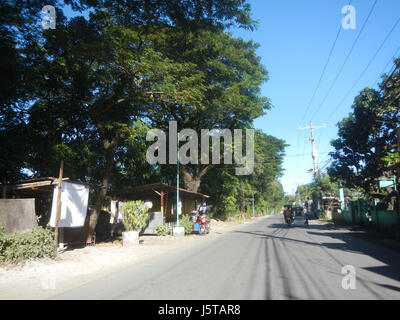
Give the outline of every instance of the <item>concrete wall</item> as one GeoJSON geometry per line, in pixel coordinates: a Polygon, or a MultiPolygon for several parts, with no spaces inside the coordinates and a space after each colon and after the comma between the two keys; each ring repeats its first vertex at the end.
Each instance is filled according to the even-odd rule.
{"type": "Polygon", "coordinates": [[[20,230],[23,232],[27,232],[31,230],[33,226],[37,226],[37,222],[35,212],[35,199],[0,199],[0,220],[5,230],[6,234],[12,233],[14,229],[20,230]]]}
{"type": "Polygon", "coordinates": [[[163,214],[160,212],[150,212],[148,213],[149,215],[147,221],[147,226],[143,232],[143,234],[157,234],[157,232],[156,230],[158,226],[163,224],[163,214]]]}

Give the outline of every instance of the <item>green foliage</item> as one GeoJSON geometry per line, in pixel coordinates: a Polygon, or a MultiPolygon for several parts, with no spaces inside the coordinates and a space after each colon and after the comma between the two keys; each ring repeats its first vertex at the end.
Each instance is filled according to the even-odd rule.
{"type": "Polygon", "coordinates": [[[236,215],[238,212],[237,201],[235,197],[231,195],[226,195],[228,196],[221,196],[220,202],[218,205],[218,209],[221,213],[218,216],[225,220],[232,216],[236,215]]]}
{"type": "Polygon", "coordinates": [[[0,231],[0,262],[5,262],[16,263],[27,259],[47,257],[52,258],[56,256],[54,236],[50,230],[39,227],[34,227],[30,233],[23,233],[15,231],[11,234],[7,235],[0,231]]]}
{"type": "MultiPolygon", "coordinates": [[[[317,198],[316,194],[322,193],[323,196],[339,197],[339,192],[341,181],[336,181],[327,174],[322,172],[314,181],[308,184],[302,185],[298,187],[296,193],[300,195],[301,202],[305,201],[307,197],[311,199],[312,198],[317,198]]],[[[363,194],[356,188],[348,188],[344,187],[344,193],[346,197],[353,198],[357,198],[363,194]]],[[[297,201],[296,197],[293,201],[297,201]]]]}
{"type": "Polygon", "coordinates": [[[4,235],[5,233],[4,227],[1,220],[0,221],[0,237],[4,235]]]}
{"type": "Polygon", "coordinates": [[[158,236],[166,236],[170,234],[171,232],[172,231],[170,226],[166,224],[161,225],[157,226],[156,231],[158,236]]]}
{"type": "Polygon", "coordinates": [[[266,213],[268,207],[270,213],[275,207],[279,207],[283,204],[284,194],[282,186],[278,180],[282,173],[282,165],[285,146],[284,141],[265,134],[261,131],[255,130],[255,159],[254,170],[252,174],[247,176],[236,176],[234,171],[230,168],[222,165],[209,171],[203,180],[201,187],[202,192],[212,195],[211,199],[213,206],[212,212],[215,217],[225,220],[236,216],[247,215],[252,216],[252,200],[254,192],[254,202],[255,210],[266,213]]]}
{"type": "MultiPolygon", "coordinates": [[[[261,93],[262,83],[268,79],[268,73],[257,54],[258,44],[233,37],[229,30],[233,26],[252,30],[257,24],[251,19],[249,2],[245,0],[124,1],[120,0],[102,1],[76,0],[67,1],[74,10],[91,10],[87,19],[75,11],[76,16],[67,19],[62,12],[62,1],[49,0],[57,9],[57,28],[44,31],[34,23],[42,5],[40,1],[32,0],[28,8],[24,1],[8,1],[6,10],[2,10],[0,34],[6,41],[7,54],[0,62],[4,68],[0,74],[7,86],[15,79],[1,103],[0,116],[0,144],[5,146],[9,159],[0,163],[0,181],[12,181],[20,177],[26,167],[37,176],[53,176],[58,170],[60,158],[65,160],[64,174],[70,178],[99,184],[107,180],[113,189],[163,180],[172,181],[174,166],[150,166],[146,160],[146,130],[150,127],[166,129],[170,120],[178,120],[178,129],[191,128],[198,132],[205,128],[252,128],[254,120],[271,108],[270,100],[261,93]]],[[[277,180],[282,172],[284,142],[257,130],[254,175],[237,178],[228,166],[209,171],[204,191],[212,196],[216,215],[225,217],[248,211],[252,192],[256,190],[255,205],[260,207],[280,201],[283,196],[282,188],[277,180]]],[[[187,165],[182,168],[200,183],[203,167],[187,165]]],[[[106,192],[100,194],[98,204],[102,204],[106,192]]],[[[136,226],[143,222],[134,220],[126,223],[136,226]]],[[[106,182],[101,190],[108,191],[110,186],[106,182]]]]}
{"type": "Polygon", "coordinates": [[[184,227],[184,231],[186,235],[191,234],[193,231],[193,224],[190,220],[189,217],[190,219],[189,215],[182,215],[179,220],[179,225],[180,227],[184,227]]]}
{"type": "Polygon", "coordinates": [[[255,54],[256,45],[230,36],[224,29],[233,26],[252,29],[256,26],[250,15],[250,7],[246,0],[223,1],[211,0],[205,4],[196,0],[175,1],[98,1],[76,0],[68,1],[74,10],[91,9],[90,17],[85,18],[77,12],[75,18],[65,19],[62,1],[51,0],[46,4],[53,4],[57,9],[57,29],[44,31],[33,22],[43,6],[39,0],[29,1],[29,8],[22,2],[10,2],[2,12],[2,22],[5,27],[4,34],[10,36],[10,54],[0,62],[13,73],[4,71],[5,81],[1,82],[9,85],[11,75],[22,66],[24,73],[11,78],[27,79],[25,83],[11,83],[20,92],[28,91],[29,95],[24,99],[15,93],[10,99],[18,101],[18,108],[26,101],[28,113],[20,113],[7,99],[10,115],[4,118],[7,126],[2,145],[6,145],[10,159],[4,167],[0,164],[0,181],[18,176],[21,168],[26,166],[38,175],[51,177],[57,170],[60,158],[65,160],[65,174],[72,178],[89,179],[96,183],[102,182],[105,175],[116,187],[125,186],[126,180],[135,185],[160,180],[158,170],[146,164],[143,150],[146,145],[142,132],[139,140],[134,137],[138,118],[161,129],[170,119],[172,109],[179,122],[191,119],[213,121],[215,115],[220,115],[214,123],[230,118],[248,118],[248,114],[259,115],[264,101],[258,97],[260,82],[266,76],[255,54]],[[228,112],[227,99],[235,96],[235,109],[232,114],[242,112],[241,117],[220,117],[222,109],[228,112]],[[248,100],[248,110],[237,104],[248,100]],[[257,105],[254,112],[249,112],[252,102],[257,105]],[[19,128],[15,122],[22,122],[19,128]]]}
{"type": "Polygon", "coordinates": [[[327,218],[327,214],[325,210],[317,210],[317,217],[322,220],[326,220],[327,218]]]}
{"type": "Polygon", "coordinates": [[[148,208],[143,201],[129,201],[124,203],[123,210],[124,210],[123,215],[122,223],[123,223],[127,231],[135,231],[140,229],[146,226],[148,215],[148,208]]]}
{"type": "Polygon", "coordinates": [[[302,202],[307,197],[311,198],[313,193],[317,192],[317,193],[321,192],[327,196],[333,196],[337,197],[339,192],[339,184],[332,181],[330,177],[326,173],[321,173],[314,181],[308,184],[302,185],[298,187],[297,191],[300,195],[302,202]]]}
{"type": "MultiPolygon", "coordinates": [[[[396,67],[390,77],[384,75],[380,85],[381,91],[368,88],[363,89],[354,100],[351,113],[338,123],[338,138],[331,143],[335,150],[331,155],[333,159],[332,165],[328,169],[329,176],[337,180],[342,180],[345,186],[352,188],[361,188],[367,193],[375,193],[380,191],[377,181],[380,176],[390,176],[396,173],[387,167],[397,161],[396,138],[396,132],[400,124],[400,102],[399,98],[400,88],[400,59],[395,60],[396,67]]],[[[387,194],[393,190],[386,190],[387,194]]]]}

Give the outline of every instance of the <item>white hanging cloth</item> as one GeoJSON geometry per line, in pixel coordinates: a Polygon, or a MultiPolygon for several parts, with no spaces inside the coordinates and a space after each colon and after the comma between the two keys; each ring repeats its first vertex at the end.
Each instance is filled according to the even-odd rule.
{"type": "MultiPolygon", "coordinates": [[[[63,181],[61,188],[61,211],[59,223],[59,227],[80,227],[84,226],[85,221],[87,213],[88,202],[89,192],[89,188],[85,185],[63,181]]],[[[58,184],[54,189],[53,196],[51,216],[49,223],[51,227],[55,227],[56,208],[57,200],[58,184]]]]}

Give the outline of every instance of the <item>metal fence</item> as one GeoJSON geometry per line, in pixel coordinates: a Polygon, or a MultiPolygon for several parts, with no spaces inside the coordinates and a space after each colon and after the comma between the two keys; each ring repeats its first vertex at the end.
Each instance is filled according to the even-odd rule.
{"type": "Polygon", "coordinates": [[[372,205],[366,200],[358,199],[360,200],[352,201],[346,204],[346,209],[342,211],[341,216],[341,222],[350,225],[355,225],[362,226],[392,233],[399,235],[400,231],[400,213],[398,204],[395,206],[396,210],[382,210],[378,209],[376,205],[372,205]]]}

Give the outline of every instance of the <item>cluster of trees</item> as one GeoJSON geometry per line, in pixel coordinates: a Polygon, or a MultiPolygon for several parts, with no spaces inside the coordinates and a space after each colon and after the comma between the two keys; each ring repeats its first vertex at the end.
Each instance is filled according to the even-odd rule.
{"type": "Polygon", "coordinates": [[[253,199],[254,194],[254,207],[257,212],[265,214],[267,210],[271,211],[276,210],[282,206],[284,201],[284,193],[282,185],[277,179],[281,176],[282,172],[281,166],[283,161],[284,151],[286,145],[283,141],[272,136],[267,135],[256,129],[255,136],[254,170],[251,175],[243,176],[236,176],[233,167],[219,166],[212,168],[202,181],[202,190],[209,194],[213,195],[212,201],[215,206],[215,213],[219,216],[224,218],[239,213],[252,213],[253,199]]]}
{"type": "Polygon", "coordinates": [[[333,161],[327,172],[333,179],[342,181],[347,188],[360,188],[365,194],[376,195],[392,192],[393,188],[385,191],[379,189],[378,178],[383,177],[389,178],[396,175],[396,171],[393,165],[399,161],[399,153],[396,134],[400,124],[400,59],[396,59],[394,71],[389,75],[384,75],[380,84],[380,90],[366,88],[360,92],[355,99],[352,107],[353,111],[338,124],[338,138],[331,143],[335,150],[331,155],[333,161]]]}
{"type": "Polygon", "coordinates": [[[326,173],[320,173],[311,183],[299,186],[296,193],[300,198],[303,203],[306,198],[314,199],[318,199],[321,195],[331,197],[339,197],[339,189],[343,186],[345,196],[352,199],[356,199],[363,195],[363,190],[359,188],[349,188],[345,186],[343,182],[339,179],[334,179],[326,173]]]}
{"type": "MultiPolygon", "coordinates": [[[[50,0],[45,3],[56,7],[56,28],[44,30],[41,26],[42,1],[31,0],[29,6],[23,1],[6,1],[0,4],[0,43],[2,47],[0,63],[0,142],[3,150],[0,161],[0,183],[9,183],[28,176],[53,176],[57,173],[60,160],[65,162],[65,176],[99,185],[89,226],[94,228],[100,209],[109,190],[158,181],[169,183],[176,181],[176,165],[149,165],[146,160],[146,133],[151,128],[158,128],[168,132],[169,121],[177,121],[178,129],[190,128],[199,133],[201,129],[252,129],[254,119],[264,114],[270,107],[269,100],[260,93],[261,84],[269,78],[256,53],[257,44],[233,37],[228,29],[233,26],[252,30],[257,24],[251,17],[249,4],[244,0],[58,0],[50,0]],[[74,17],[66,17],[63,10],[67,4],[77,13],[74,17]]],[[[257,206],[263,207],[283,197],[282,187],[277,180],[282,172],[281,166],[285,145],[283,141],[257,130],[255,140],[255,170],[252,176],[236,176],[228,165],[192,165],[180,166],[184,185],[194,191],[201,191],[212,195],[217,214],[247,210],[249,197],[254,191],[257,206]]]]}
{"type": "MultiPolygon", "coordinates": [[[[394,59],[394,70],[388,75],[383,75],[378,90],[367,88],[363,89],[355,98],[352,107],[353,111],[338,124],[338,138],[330,142],[335,151],[329,154],[333,160],[326,173],[320,174],[313,182],[300,186],[297,190],[297,194],[301,196],[302,202],[306,197],[318,198],[320,194],[330,196],[339,197],[339,188],[343,186],[345,196],[352,198],[369,197],[388,198],[393,194],[394,186],[383,189],[379,188],[378,178],[385,178],[389,180],[397,174],[395,164],[399,162],[400,155],[397,144],[397,133],[400,126],[400,59],[394,59]]],[[[400,186],[397,179],[397,191],[400,186]]]]}

